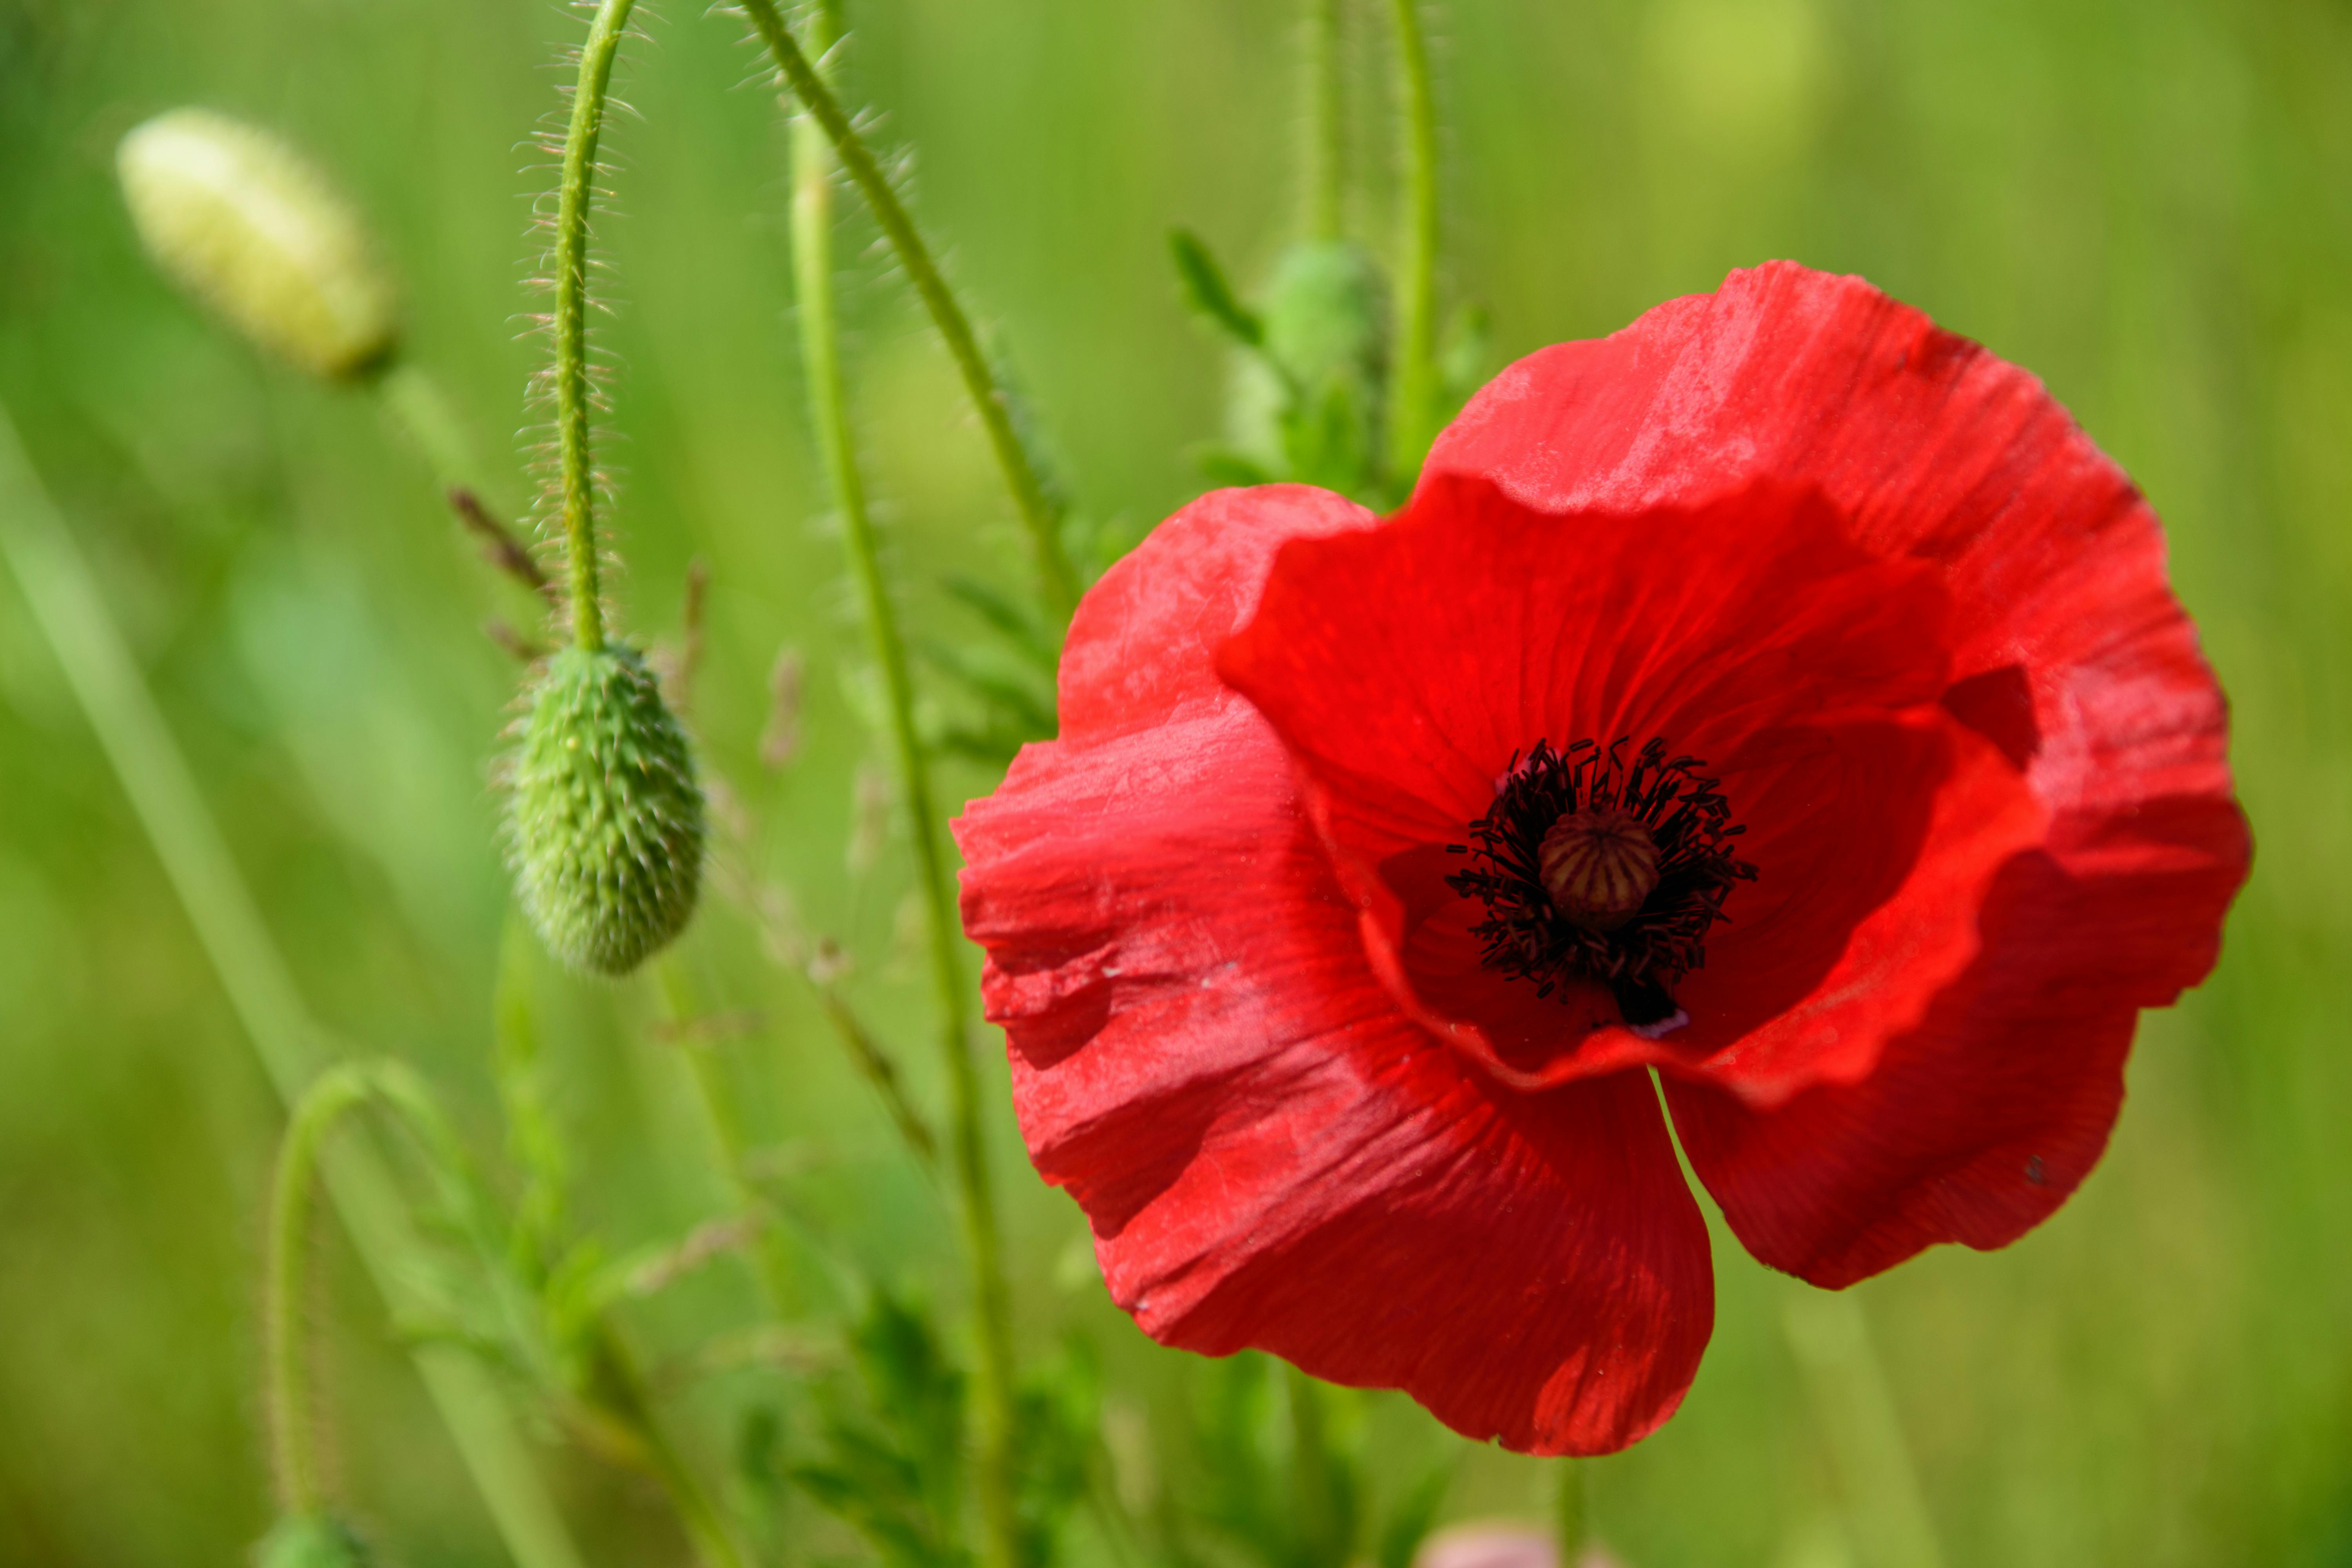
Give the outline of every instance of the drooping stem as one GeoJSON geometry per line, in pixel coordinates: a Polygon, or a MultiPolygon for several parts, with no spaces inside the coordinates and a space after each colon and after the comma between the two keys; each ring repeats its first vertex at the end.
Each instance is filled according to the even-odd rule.
{"type": "MultiPolygon", "coordinates": [[[[5,411],[0,409],[0,548],[98,739],[268,1078],[289,1108],[298,1100],[325,1058],[325,1037],[308,1014],[286,964],[67,526],[26,458],[5,411]]],[[[524,1568],[580,1568],[580,1557],[524,1447],[502,1395],[483,1370],[455,1349],[426,1345],[413,1353],[421,1376],[514,1558],[524,1568]]],[[[415,1245],[389,1173],[369,1148],[347,1143],[322,1160],[326,1187],[372,1279],[389,1302],[404,1300],[403,1279],[415,1245]]]]}
{"type": "Polygon", "coordinates": [[[1398,330],[1390,416],[1390,468],[1399,485],[1411,486],[1433,440],[1436,390],[1435,351],[1435,273],[1439,239],[1436,121],[1427,43],[1417,0],[1392,0],[1402,118],[1401,167],[1404,184],[1398,263],[1398,330]]]}
{"type": "Polygon", "coordinates": [[[268,1230],[265,1301],[268,1417],[273,1470],[280,1509],[289,1515],[319,1513],[324,1502],[314,1450],[315,1416],[310,1404],[307,1347],[303,1328],[305,1298],[303,1288],[312,1213],[311,1197],[319,1152],[328,1132],[343,1113],[364,1101],[369,1092],[364,1081],[348,1068],[334,1068],[320,1077],[299,1102],[281,1142],[274,1173],[268,1230]]]}
{"type": "Polygon", "coordinates": [[[894,186],[811,59],[831,47],[831,38],[805,53],[773,0],[742,0],[742,6],[773,56],[790,90],[833,150],[867,203],[951,355],[982,425],[1030,540],[1043,599],[1058,623],[1066,623],[1079,595],[1079,583],[1061,536],[1061,505],[1046,485],[1042,468],[1016,425],[1011,395],[988,363],[969,320],[894,186]]]}
{"type": "MultiPolygon", "coordinates": [[[[950,1165],[971,1279],[977,1324],[980,1444],[978,1477],[990,1568],[1015,1568],[1019,1533],[1012,1474],[1013,1383],[1009,1299],[985,1147],[955,897],[939,832],[928,762],[917,732],[907,652],[882,565],[849,425],[834,307],[831,245],[833,156],[870,161],[825,89],[764,0],[752,1],[803,107],[793,123],[793,246],[799,310],[799,342],[813,420],[842,529],[872,654],[883,678],[892,758],[914,847],[938,1016],[939,1045],[950,1091],[950,1165]]],[[[830,31],[835,16],[830,5],[818,8],[816,25],[830,31]]]]}
{"type": "Polygon", "coordinates": [[[1347,167],[1347,135],[1342,26],[1343,0],[1307,0],[1305,59],[1307,110],[1305,131],[1304,185],[1307,237],[1318,241],[1338,240],[1342,235],[1347,167]]]}
{"type": "Polygon", "coordinates": [[[560,467],[560,495],[574,639],[583,649],[599,650],[604,640],[600,595],[586,323],[588,302],[588,237],[598,146],[608,99],[611,72],[635,0],[601,0],[581,56],[562,161],[552,266],[555,294],[553,388],[560,467]]]}

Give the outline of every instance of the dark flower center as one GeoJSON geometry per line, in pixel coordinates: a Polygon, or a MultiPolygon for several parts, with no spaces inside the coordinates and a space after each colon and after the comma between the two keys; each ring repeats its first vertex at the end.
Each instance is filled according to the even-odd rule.
{"type": "Polygon", "coordinates": [[[1675,988],[1704,962],[1704,941],[1732,886],[1758,874],[1728,847],[1745,829],[1730,821],[1730,806],[1696,757],[1669,757],[1664,738],[1653,738],[1627,763],[1628,736],[1604,749],[1588,738],[1558,752],[1543,740],[1513,761],[1486,815],[1469,825],[1470,843],[1447,847],[1471,858],[1471,868],[1445,879],[1459,894],[1482,900],[1487,918],[1475,927],[1486,966],[1536,984],[1547,996],[1567,982],[1585,979],[1610,988],[1628,1026],[1648,1026],[1675,1018],[1675,988]]]}

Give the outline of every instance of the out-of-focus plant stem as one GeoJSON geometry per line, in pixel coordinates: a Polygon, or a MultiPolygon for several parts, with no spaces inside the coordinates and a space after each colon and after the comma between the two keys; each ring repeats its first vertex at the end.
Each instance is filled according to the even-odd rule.
{"type": "MultiPolygon", "coordinates": [[[[310,1019],[279,953],[72,537],[29,466],[5,411],[0,411],[0,546],[268,1076],[285,1104],[291,1107],[331,1055],[322,1033],[310,1019]]],[[[453,1348],[423,1346],[413,1353],[418,1371],[509,1550],[522,1568],[581,1568],[581,1558],[528,1456],[502,1397],[481,1368],[453,1348]]],[[[346,1142],[322,1160],[325,1185],[372,1278],[388,1302],[401,1300],[400,1279],[415,1245],[391,1178],[372,1148],[346,1142]]]]}
{"type": "Polygon", "coordinates": [[[1587,1468],[1583,1461],[1574,1458],[1558,1460],[1558,1491],[1556,1531],[1560,1568],[1580,1568],[1591,1540],[1587,1468]]]}
{"type": "Polygon", "coordinates": [[[604,639],[600,593],[586,330],[589,226],[598,148],[614,64],[635,0],[602,0],[583,48],[562,155],[552,261],[555,295],[553,387],[560,463],[560,491],[574,641],[583,649],[600,650],[604,639]]]}
{"type": "Polygon", "coordinates": [[[1899,1415],[1859,1300],[1850,1292],[1823,1292],[1790,1287],[1783,1310],[1783,1329],[1814,1404],[1845,1501],[1848,1530],[1868,1562],[1889,1568],[1942,1568],[1943,1558],[1899,1415]]]}
{"type": "Polygon", "coordinates": [[[1390,405],[1390,469],[1398,486],[1411,487],[1433,439],[1437,382],[1435,361],[1435,272],[1439,241],[1436,118],[1426,37],[1417,0],[1392,0],[1400,93],[1402,110],[1401,159],[1404,186],[1398,265],[1398,327],[1390,405]]]}
{"type": "MultiPolygon", "coordinates": [[[[766,0],[751,2],[803,107],[793,121],[793,237],[801,354],[816,437],[840,522],[873,657],[881,672],[887,710],[888,738],[914,851],[926,921],[940,1051],[950,1090],[950,1164],[971,1279],[978,1332],[977,1398],[980,1435],[977,1475],[990,1568],[1015,1568],[1020,1552],[1013,1474],[1013,1365],[1009,1302],[994,1198],[988,1171],[956,900],[941,844],[926,754],[918,736],[907,651],[880,558],[847,416],[834,305],[831,244],[834,155],[871,169],[871,159],[766,0]]],[[[829,3],[814,13],[819,57],[829,49],[838,16],[829,3]]],[[[889,198],[909,244],[917,242],[877,169],[869,199],[889,198]]],[[[930,286],[945,295],[933,269],[930,286]]],[[[1059,561],[1058,540],[1047,559],[1059,561]]]]}
{"type": "Polygon", "coordinates": [[[1042,598],[1058,625],[1066,625],[1081,589],[1061,535],[1061,509],[1046,485],[1041,466],[1016,426],[1010,395],[989,364],[969,320],[894,186],[811,59],[823,58],[839,33],[832,6],[821,6],[815,25],[827,34],[805,53],[773,0],[741,0],[742,8],[774,58],[789,89],[863,195],[957,365],[1030,538],[1042,598]]]}
{"type": "Polygon", "coordinates": [[[1305,195],[1307,237],[1318,241],[1336,241],[1343,235],[1348,147],[1342,28],[1342,0],[1307,0],[1306,52],[1305,195]]]}
{"type": "Polygon", "coordinates": [[[280,1508],[285,1513],[307,1515],[320,1512],[323,1500],[313,1448],[315,1415],[310,1401],[308,1353],[303,1331],[305,1266],[309,1251],[312,1188],[319,1152],[329,1131],[344,1112],[366,1100],[366,1084],[346,1069],[335,1068],[322,1075],[303,1096],[289,1121],[275,1166],[270,1209],[265,1301],[268,1382],[267,1399],[273,1470],[280,1508]]]}

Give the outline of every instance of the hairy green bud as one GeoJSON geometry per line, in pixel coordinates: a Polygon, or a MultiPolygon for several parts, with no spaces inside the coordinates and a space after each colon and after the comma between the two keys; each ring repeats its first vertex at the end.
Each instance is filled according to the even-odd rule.
{"type": "Polygon", "coordinates": [[[662,698],[657,680],[635,651],[614,644],[597,650],[568,647],[551,656],[528,693],[529,710],[513,761],[509,829],[519,897],[525,911],[553,954],[576,969],[625,974],[677,936],[689,920],[698,896],[706,815],[686,734],[662,698]]]}
{"type": "Polygon", "coordinates": [[[1376,260],[1363,246],[1349,241],[1310,241],[1291,246],[1279,256],[1255,319],[1264,330],[1259,352],[1242,359],[1229,407],[1229,431],[1235,447],[1274,476],[1317,484],[1361,497],[1377,489],[1381,464],[1381,431],[1387,390],[1390,328],[1386,283],[1376,260]]]}
{"type": "Polygon", "coordinates": [[[1389,354],[1389,308],[1385,281],[1374,258],[1363,246],[1351,241],[1312,241],[1289,247],[1277,259],[1262,308],[1267,352],[1304,385],[1314,386],[1336,377],[1358,383],[1369,391],[1378,388],[1385,377],[1389,354]]]}
{"type": "Polygon", "coordinates": [[[283,1515],[254,1551],[255,1568],[366,1568],[373,1559],[359,1537],[340,1521],[321,1512],[304,1512],[283,1515]]]}
{"type": "Polygon", "coordinates": [[[314,166],[270,133],[211,110],[181,108],[143,122],[126,135],[117,150],[118,171],[133,225],[142,241],[163,270],[253,341],[305,371],[334,381],[362,376],[385,363],[396,344],[396,289],[377,261],[361,217],[314,166]]]}

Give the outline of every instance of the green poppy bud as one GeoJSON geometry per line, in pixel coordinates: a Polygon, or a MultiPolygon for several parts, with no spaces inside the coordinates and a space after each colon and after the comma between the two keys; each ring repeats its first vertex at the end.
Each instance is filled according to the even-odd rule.
{"type": "Polygon", "coordinates": [[[1360,495],[1375,489],[1382,459],[1380,434],[1386,393],[1390,328],[1386,284],[1376,260],[1363,246],[1349,241],[1309,241],[1292,246],[1279,257],[1258,313],[1264,327],[1263,354],[1278,374],[1255,355],[1243,360],[1230,405],[1232,437],[1236,447],[1276,475],[1360,495]]]}
{"type": "Polygon", "coordinates": [[[324,1513],[295,1513],[281,1517],[254,1552],[255,1568],[365,1568],[372,1559],[361,1540],[342,1522],[324,1513]]]}
{"type": "Polygon", "coordinates": [[[1385,378],[1388,358],[1389,315],[1386,285],[1377,262],[1365,247],[1351,241],[1317,241],[1290,246],[1277,259],[1262,310],[1267,352],[1300,383],[1313,388],[1335,377],[1357,383],[1374,395],[1385,378]]]}
{"type": "Polygon", "coordinates": [[[634,649],[611,645],[600,649],[566,648],[552,655],[527,694],[529,708],[513,763],[508,832],[522,908],[551,952],[574,969],[625,974],[677,936],[691,916],[698,892],[705,833],[705,807],[685,732],[662,698],[656,679],[634,649]]]}
{"type": "Polygon", "coordinates": [[[118,149],[118,169],[131,216],[142,241],[163,270],[252,340],[301,369],[331,380],[357,378],[381,366],[394,352],[397,332],[394,287],[376,261],[361,218],[314,167],[275,136],[221,114],[181,108],[143,122],[124,137],[118,149]]]}

